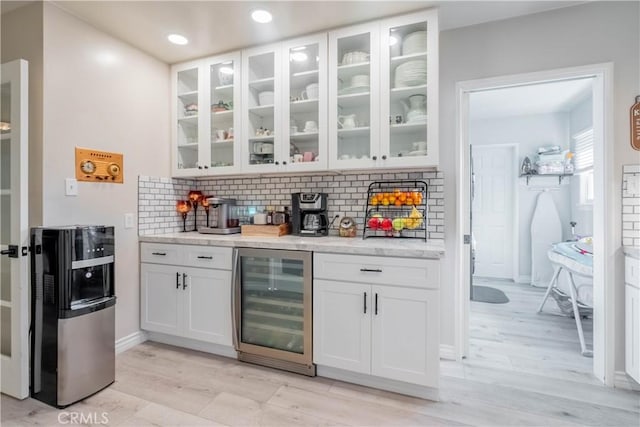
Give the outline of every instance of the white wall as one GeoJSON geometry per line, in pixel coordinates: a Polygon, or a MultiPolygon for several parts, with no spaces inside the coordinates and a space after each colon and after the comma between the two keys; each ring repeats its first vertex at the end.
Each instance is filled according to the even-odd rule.
{"type": "Polygon", "coordinates": [[[69,224],[103,224],[116,226],[116,293],[118,297],[116,315],[116,338],[120,338],[139,330],[139,266],[137,228],[124,229],[124,213],[137,213],[137,175],[169,176],[170,169],[169,95],[170,91],[169,66],[97,30],[46,1],[44,9],[44,225],[69,224]],[[124,153],[124,184],[80,183],[78,197],[65,197],[64,192],[64,178],[74,177],[74,149],[78,146],[124,153]]]}
{"type": "MultiPolygon", "coordinates": [[[[479,119],[470,121],[469,140],[472,145],[477,146],[493,144],[517,144],[518,150],[517,169],[518,173],[525,155],[534,162],[538,147],[545,145],[558,145],[565,149],[569,149],[569,126],[568,113],[555,113],[508,117],[491,119],[479,119]]],[[[551,192],[559,214],[563,229],[563,239],[570,237],[571,206],[570,201],[570,188],[566,180],[561,186],[556,185],[558,180],[550,177],[544,178],[535,178],[530,181],[530,185],[526,185],[526,179],[513,176],[516,183],[518,214],[519,280],[525,282],[530,280],[531,270],[531,239],[530,226],[538,195],[542,189],[541,184],[557,190],[551,192]]],[[[471,108],[473,108],[473,93],[471,99],[471,108]]]]}
{"type": "MultiPolygon", "coordinates": [[[[521,17],[441,32],[440,39],[440,167],[445,176],[445,233],[447,254],[443,261],[442,272],[453,272],[457,233],[456,226],[456,188],[454,147],[456,143],[456,82],[514,74],[608,62],[614,62],[613,88],[614,112],[614,140],[604,142],[613,148],[614,179],[606,185],[615,196],[611,208],[612,221],[606,234],[621,242],[621,203],[620,188],[622,176],[622,165],[638,157],[629,144],[628,110],[634,98],[640,91],[640,27],[639,22],[640,6],[639,2],[591,2],[582,5],[521,17]]],[[[616,287],[615,311],[616,315],[616,370],[623,370],[624,316],[622,254],[620,246],[614,253],[606,255],[615,257],[615,282],[607,285],[616,287]]],[[[441,338],[444,344],[454,345],[456,341],[454,320],[457,308],[454,304],[454,274],[443,274],[441,338]]]]}

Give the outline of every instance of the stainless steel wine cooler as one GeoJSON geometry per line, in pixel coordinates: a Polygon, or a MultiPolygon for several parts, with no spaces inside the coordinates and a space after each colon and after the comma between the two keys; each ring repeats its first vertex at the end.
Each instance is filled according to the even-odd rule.
{"type": "Polygon", "coordinates": [[[233,303],[233,337],[239,360],[290,371],[314,377],[316,370],[312,360],[312,252],[262,249],[239,248],[234,251],[233,303]]]}

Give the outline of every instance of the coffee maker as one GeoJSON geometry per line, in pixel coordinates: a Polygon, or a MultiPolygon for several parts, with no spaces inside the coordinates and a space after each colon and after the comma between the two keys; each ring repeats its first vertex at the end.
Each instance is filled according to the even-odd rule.
{"type": "Polygon", "coordinates": [[[230,208],[236,205],[236,199],[228,199],[217,197],[209,197],[208,202],[217,214],[217,222],[215,227],[202,227],[198,229],[198,232],[205,234],[233,234],[240,233],[241,229],[238,218],[232,218],[230,212],[230,208]]]}
{"type": "Polygon", "coordinates": [[[302,236],[328,236],[329,227],[327,209],[327,193],[292,193],[292,234],[302,236]]]}

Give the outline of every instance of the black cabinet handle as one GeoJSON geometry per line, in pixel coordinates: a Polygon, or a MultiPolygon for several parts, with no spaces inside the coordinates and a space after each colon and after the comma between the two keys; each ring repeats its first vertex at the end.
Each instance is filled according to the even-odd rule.
{"type": "Polygon", "coordinates": [[[185,273],[182,274],[183,278],[183,282],[182,286],[183,290],[186,289],[187,286],[186,283],[187,274],[185,273]]]}
{"type": "Polygon", "coordinates": [[[203,167],[202,166],[198,166],[198,169],[203,169],[203,167]]]}
{"type": "Polygon", "coordinates": [[[208,169],[209,167],[210,166],[206,165],[205,164],[204,169],[208,169]]]}
{"type": "Polygon", "coordinates": [[[277,161],[276,160],[275,165],[279,165],[279,162],[277,161]]]}
{"type": "Polygon", "coordinates": [[[385,156],[384,154],[382,157],[383,160],[386,160],[387,158],[386,154],[385,156]]]}
{"type": "Polygon", "coordinates": [[[288,163],[285,161],[283,161],[283,165],[286,165],[288,163]]]}
{"type": "Polygon", "coordinates": [[[198,259],[205,259],[212,260],[212,256],[197,256],[198,259]]]}
{"type": "Polygon", "coordinates": [[[367,311],[367,303],[366,305],[367,294],[368,293],[364,292],[364,299],[363,297],[364,305],[364,312],[366,315],[367,311]]]}
{"type": "Polygon", "coordinates": [[[374,310],[376,316],[378,313],[378,295],[379,294],[375,293],[375,308],[374,310]]]}
{"type": "Polygon", "coordinates": [[[373,161],[377,160],[377,156],[373,155],[375,156],[372,156],[372,160],[375,160],[373,161]]]}
{"type": "Polygon", "coordinates": [[[157,256],[166,256],[167,254],[163,252],[153,252],[152,255],[157,256]]]}
{"type": "Polygon", "coordinates": [[[375,269],[361,268],[360,271],[363,272],[375,272],[380,273],[383,271],[380,269],[375,269]]]}
{"type": "Polygon", "coordinates": [[[179,289],[180,288],[180,284],[179,280],[180,278],[180,274],[178,271],[176,274],[176,289],[179,289]]]}

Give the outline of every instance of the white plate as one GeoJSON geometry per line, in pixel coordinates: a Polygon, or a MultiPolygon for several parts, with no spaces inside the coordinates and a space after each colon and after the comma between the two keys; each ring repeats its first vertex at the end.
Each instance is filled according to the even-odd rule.
{"type": "Polygon", "coordinates": [[[348,87],[344,88],[339,91],[339,95],[348,95],[352,94],[369,92],[370,90],[370,86],[368,85],[364,85],[360,86],[356,86],[348,87]]]}
{"type": "Polygon", "coordinates": [[[427,115],[422,115],[420,116],[411,117],[413,118],[405,123],[422,123],[426,122],[427,118],[427,115]]]}
{"type": "Polygon", "coordinates": [[[428,153],[427,152],[426,150],[419,150],[415,151],[412,151],[407,154],[410,156],[424,156],[428,153]]]}

